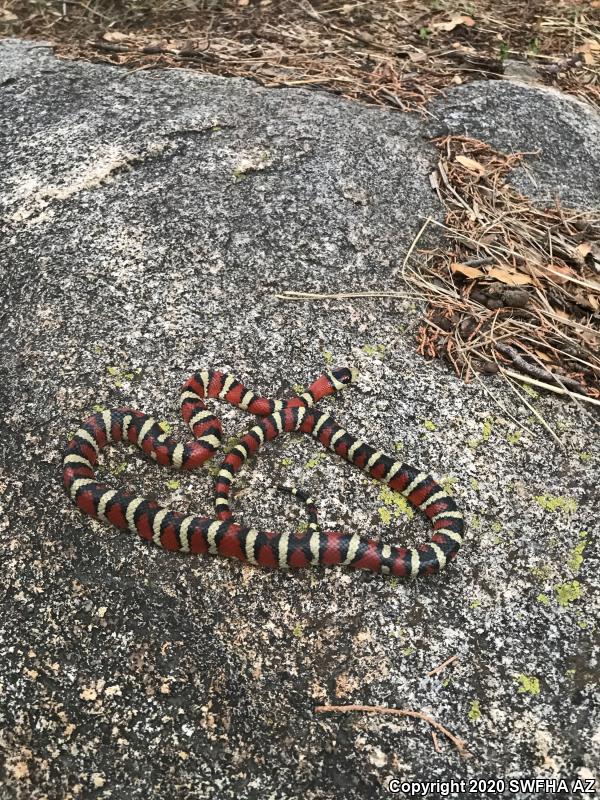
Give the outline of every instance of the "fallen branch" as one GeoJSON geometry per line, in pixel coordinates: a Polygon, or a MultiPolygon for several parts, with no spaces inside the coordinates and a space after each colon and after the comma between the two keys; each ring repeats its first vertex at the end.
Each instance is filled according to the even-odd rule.
{"type": "Polygon", "coordinates": [[[421,712],[410,710],[379,706],[357,705],[337,706],[335,705],[315,706],[314,713],[341,713],[362,712],[410,717],[422,720],[441,733],[455,745],[460,755],[464,758],[468,758],[472,755],[466,748],[465,742],[453,734],[438,722],[431,717],[421,712]]]}

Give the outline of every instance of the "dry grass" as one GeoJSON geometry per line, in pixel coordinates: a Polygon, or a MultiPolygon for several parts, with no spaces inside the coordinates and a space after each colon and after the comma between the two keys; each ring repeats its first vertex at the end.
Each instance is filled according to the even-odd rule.
{"type": "Polygon", "coordinates": [[[49,39],[56,43],[59,55],[107,61],[135,68],[175,66],[255,79],[267,86],[313,86],[363,101],[405,109],[422,108],[430,97],[447,86],[478,78],[494,78],[502,73],[508,59],[528,60],[538,80],[571,91],[600,106],[600,0],[588,2],[537,0],[525,4],[511,0],[464,0],[405,1],[363,0],[352,2],[328,0],[289,2],[282,0],[152,0],[131,0],[126,3],[103,0],[0,0],[0,34],[49,39]]]}

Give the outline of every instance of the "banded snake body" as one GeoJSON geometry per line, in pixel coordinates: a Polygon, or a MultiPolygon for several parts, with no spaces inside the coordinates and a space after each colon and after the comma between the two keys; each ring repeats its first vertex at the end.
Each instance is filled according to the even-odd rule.
{"type": "Polygon", "coordinates": [[[183,445],[162,430],[158,422],[147,414],[126,407],[96,413],[84,422],[67,445],[64,457],[63,481],[66,492],[81,511],[121,529],[128,529],[168,550],[217,554],[263,566],[285,568],[324,565],[341,565],[409,578],[438,572],[455,557],[462,542],[465,522],[453,499],[429,475],[393,459],[350,434],[329,415],[313,408],[319,400],[346,387],[355,377],[354,371],[346,367],[322,373],[303,394],[284,400],[271,400],[251,392],[234,375],[213,370],[196,371],[182,387],[181,413],[195,438],[183,445]],[[247,460],[267,442],[293,430],[305,433],[376,480],[389,486],[427,516],[434,529],[430,541],[411,548],[388,544],[339,531],[323,531],[318,527],[313,501],[303,492],[291,491],[307,503],[310,522],[306,530],[290,534],[261,531],[234,522],[230,504],[232,481],[247,460]],[[221,444],[222,430],[219,419],[205,407],[205,398],[217,398],[261,418],[224,457],[215,484],[215,516],[207,517],[192,516],[165,508],[128,491],[113,489],[93,478],[100,450],[110,443],[123,442],[134,444],[160,465],[193,471],[214,456],[221,444]]]}

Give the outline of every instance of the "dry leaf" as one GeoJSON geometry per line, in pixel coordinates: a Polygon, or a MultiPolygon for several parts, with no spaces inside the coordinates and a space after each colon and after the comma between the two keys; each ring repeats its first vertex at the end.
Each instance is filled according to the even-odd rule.
{"type": "Polygon", "coordinates": [[[553,361],[552,357],[547,354],[546,352],[539,350],[535,349],[534,351],[538,358],[546,362],[551,362],[553,361]]]}
{"type": "Polygon", "coordinates": [[[515,286],[529,284],[533,283],[531,277],[522,273],[512,273],[497,267],[493,267],[488,271],[487,276],[495,279],[509,285],[515,286]]]}
{"type": "Polygon", "coordinates": [[[480,277],[484,277],[484,273],[480,269],[456,262],[452,262],[450,265],[450,268],[453,273],[459,273],[467,277],[472,279],[480,277]]]}
{"type": "Polygon", "coordinates": [[[598,311],[600,307],[600,305],[597,298],[593,295],[588,293],[587,297],[589,304],[594,310],[594,311],[598,311]]]}
{"type": "Polygon", "coordinates": [[[108,31],[104,33],[102,38],[106,41],[116,43],[122,42],[130,38],[128,35],[117,31],[108,31]]]}
{"type": "Polygon", "coordinates": [[[461,14],[454,14],[449,21],[431,24],[430,27],[436,29],[443,31],[452,31],[459,25],[464,25],[467,27],[471,27],[475,25],[475,22],[473,18],[469,16],[461,14]]]}
{"type": "Polygon", "coordinates": [[[571,277],[577,277],[576,273],[569,268],[554,264],[550,264],[545,267],[551,275],[554,282],[559,285],[563,285],[567,283],[571,277]]]}
{"type": "Polygon", "coordinates": [[[586,39],[580,47],[577,48],[576,52],[582,54],[584,62],[588,65],[593,65],[600,62],[600,42],[594,39],[586,39]]]}
{"type": "Polygon", "coordinates": [[[591,330],[587,330],[581,333],[581,338],[590,349],[594,352],[596,351],[600,343],[600,339],[599,334],[591,330]]]}
{"type": "Polygon", "coordinates": [[[485,175],[486,171],[484,167],[480,163],[475,160],[462,155],[456,156],[456,161],[470,171],[476,173],[480,175],[485,175]]]}
{"type": "Polygon", "coordinates": [[[582,258],[585,258],[592,250],[592,245],[589,241],[584,241],[575,248],[582,258]]]}
{"type": "Polygon", "coordinates": [[[0,9],[0,20],[7,22],[12,22],[18,20],[17,15],[10,11],[2,9],[0,9]]]}

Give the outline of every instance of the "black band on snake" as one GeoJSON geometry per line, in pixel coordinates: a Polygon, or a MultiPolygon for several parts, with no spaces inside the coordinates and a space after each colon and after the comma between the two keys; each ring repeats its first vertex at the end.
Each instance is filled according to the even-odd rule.
{"type": "Polygon", "coordinates": [[[195,438],[184,445],[165,433],[155,419],[137,410],[122,408],[100,412],[88,418],[67,445],[64,459],[63,484],[72,501],[86,514],[132,532],[169,550],[217,554],[268,567],[286,568],[325,565],[341,565],[407,578],[436,573],[455,557],[464,537],[464,520],[453,499],[428,475],[408,465],[396,461],[345,431],[332,417],[313,408],[319,400],[349,385],[355,373],[346,367],[323,373],[303,394],[284,401],[274,401],[254,394],[231,374],[210,370],[196,371],[182,387],[181,412],[195,438]],[[305,492],[282,488],[306,503],[309,519],[308,529],[291,534],[260,531],[234,522],[229,500],[233,480],[247,459],[255,455],[266,441],[272,441],[284,432],[304,432],[376,480],[389,486],[427,516],[434,530],[430,541],[413,548],[383,544],[379,541],[340,531],[322,531],[317,523],[315,503],[305,492]],[[125,490],[114,489],[93,479],[99,451],[108,444],[121,441],[135,444],[159,464],[192,471],[214,456],[222,442],[222,429],[219,420],[205,407],[204,398],[218,398],[261,418],[224,458],[215,485],[215,517],[196,517],[170,510],[125,490]]]}

